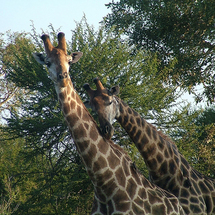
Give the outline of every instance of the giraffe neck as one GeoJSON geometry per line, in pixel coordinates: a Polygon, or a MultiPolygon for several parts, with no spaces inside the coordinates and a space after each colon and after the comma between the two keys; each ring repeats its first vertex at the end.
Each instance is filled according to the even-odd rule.
{"type": "Polygon", "coordinates": [[[116,117],[117,120],[129,135],[140,152],[149,170],[149,174],[152,181],[160,187],[171,192],[178,197],[186,213],[203,214],[206,210],[208,214],[215,211],[215,180],[206,177],[191,167],[187,161],[179,152],[175,144],[161,133],[156,130],[154,126],[148,123],[135,111],[117,97],[115,97],[118,103],[120,115],[116,117]],[[189,201],[185,202],[182,200],[186,198],[191,198],[196,199],[196,202],[189,201]]]}
{"type": "MultiPolygon", "coordinates": [[[[109,149],[109,143],[103,139],[103,138],[100,134],[99,128],[94,120],[82,102],[79,96],[76,92],[71,81],[71,79],[67,87],[61,88],[55,86],[62,111],[66,122],[77,149],[86,167],[87,171],[93,172],[93,167],[95,163],[98,158],[106,153],[109,149]],[[103,149],[99,144],[104,144],[103,149]],[[102,148],[103,150],[99,149],[102,148]]],[[[102,168],[101,166],[97,168],[102,168]]],[[[106,161],[102,161],[105,163],[106,161]]]]}
{"type": "Polygon", "coordinates": [[[71,81],[71,79],[67,87],[62,88],[58,88],[58,86],[55,86],[62,111],[66,122],[69,128],[69,130],[76,144],[79,153],[84,155],[85,151],[84,148],[80,148],[82,144],[77,144],[78,143],[86,140],[85,139],[89,140],[93,139],[96,143],[97,139],[101,138],[99,134],[100,134],[99,128],[89,113],[84,106],[80,98],[76,92],[71,81]],[[92,133],[95,132],[95,134],[92,133]]]}
{"type": "Polygon", "coordinates": [[[176,158],[180,155],[179,154],[175,145],[175,144],[171,143],[161,136],[161,134],[150,124],[145,121],[140,115],[121,100],[118,97],[117,100],[119,103],[119,109],[120,115],[116,118],[121,125],[126,131],[137,147],[144,159],[151,173],[157,172],[155,173],[158,174],[158,177],[169,174],[171,175],[175,175],[179,166],[179,159],[176,158]],[[169,164],[172,167],[169,173],[169,164]],[[168,162],[172,162],[173,159],[175,161],[171,164],[168,162]],[[166,167],[162,167],[163,163],[166,167]]]}

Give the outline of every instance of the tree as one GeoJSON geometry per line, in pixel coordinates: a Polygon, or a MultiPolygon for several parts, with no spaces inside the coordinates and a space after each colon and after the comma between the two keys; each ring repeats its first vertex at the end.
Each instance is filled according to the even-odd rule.
{"type": "Polygon", "coordinates": [[[156,1],[152,0],[147,1],[143,0],[122,0],[118,1],[113,1],[106,6],[113,11],[105,17],[104,21],[107,28],[114,27],[116,33],[123,31],[129,38],[131,45],[135,44],[138,48],[142,48],[157,53],[158,57],[161,61],[161,68],[169,63],[173,59],[177,60],[174,69],[166,72],[163,76],[163,81],[172,83],[193,93],[196,97],[197,102],[201,101],[205,98],[210,103],[214,101],[215,93],[215,75],[214,71],[215,63],[215,16],[214,14],[215,2],[210,0],[197,1],[163,0],[156,1]],[[203,90],[200,94],[194,89],[198,85],[203,86],[203,90]]]}
{"type": "Polygon", "coordinates": [[[205,175],[210,177],[215,178],[215,145],[214,141],[215,133],[215,112],[214,105],[207,108],[194,109],[190,107],[181,111],[181,118],[176,124],[176,128],[170,132],[171,135],[176,141],[179,149],[182,153],[187,159],[189,163],[205,175]]]}
{"type": "MultiPolygon", "coordinates": [[[[3,65],[1,62],[0,71],[0,95],[1,93],[0,100],[0,111],[2,119],[3,119],[5,115],[7,115],[10,108],[11,107],[19,106],[20,105],[19,98],[21,98],[23,94],[23,92],[18,88],[20,87],[15,86],[15,84],[7,79],[5,71],[3,67],[3,65]]],[[[0,59],[2,59],[5,51],[6,41],[5,42],[2,38],[0,41],[0,55],[1,55],[0,59]]],[[[9,41],[13,39],[8,35],[9,39],[8,38],[8,43],[10,43],[9,41]]]]}

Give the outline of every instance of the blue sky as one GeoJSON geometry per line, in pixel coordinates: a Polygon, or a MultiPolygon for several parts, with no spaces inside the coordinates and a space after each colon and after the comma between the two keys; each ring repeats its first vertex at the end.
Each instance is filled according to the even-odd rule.
{"type": "Polygon", "coordinates": [[[110,0],[6,0],[1,2],[0,13],[0,33],[4,33],[9,30],[12,32],[31,32],[31,20],[32,20],[36,29],[37,33],[43,33],[41,29],[45,30],[48,29],[48,26],[51,22],[56,30],[59,28],[69,37],[72,35],[71,31],[76,27],[75,21],[79,22],[85,13],[89,25],[92,25],[96,28],[98,28],[100,22],[104,16],[108,14],[111,11],[104,5],[110,2],[110,0]]]}

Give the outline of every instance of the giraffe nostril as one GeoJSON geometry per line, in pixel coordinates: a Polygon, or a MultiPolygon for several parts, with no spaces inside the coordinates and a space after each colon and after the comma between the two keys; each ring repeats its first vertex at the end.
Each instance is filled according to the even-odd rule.
{"type": "Polygon", "coordinates": [[[63,75],[61,74],[59,74],[58,77],[61,81],[63,79],[63,75]]]}
{"type": "Polygon", "coordinates": [[[102,129],[103,136],[104,134],[105,136],[108,135],[109,131],[109,126],[107,125],[105,125],[102,129]]]}
{"type": "Polygon", "coordinates": [[[107,122],[106,124],[101,126],[102,135],[107,139],[111,139],[114,133],[114,129],[112,125],[111,124],[107,122]]]}
{"type": "Polygon", "coordinates": [[[109,133],[109,127],[110,126],[106,125],[104,131],[105,134],[109,133]]]}
{"type": "Polygon", "coordinates": [[[62,73],[58,75],[59,80],[63,80],[63,79],[67,78],[68,74],[67,76],[67,72],[63,73],[62,73]]]}

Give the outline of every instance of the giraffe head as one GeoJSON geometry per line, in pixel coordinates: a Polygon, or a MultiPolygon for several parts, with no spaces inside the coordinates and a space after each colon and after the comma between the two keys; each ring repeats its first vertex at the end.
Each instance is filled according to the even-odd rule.
{"type": "Polygon", "coordinates": [[[65,34],[61,32],[58,35],[58,45],[59,46],[55,47],[51,44],[50,39],[48,35],[44,34],[41,38],[43,40],[45,48],[46,56],[40,53],[33,53],[34,58],[35,58],[38,63],[47,65],[50,75],[51,80],[57,85],[61,87],[65,87],[68,85],[69,75],[69,68],[70,64],[75,63],[79,60],[83,53],[81,52],[75,52],[70,55],[67,55],[67,49],[66,45],[65,34]]]}
{"type": "Polygon", "coordinates": [[[88,101],[84,102],[84,103],[86,107],[90,107],[92,110],[97,112],[99,119],[100,126],[102,133],[105,137],[105,138],[109,139],[113,136],[114,130],[113,126],[112,125],[114,121],[115,118],[119,116],[119,106],[117,101],[114,95],[117,95],[119,92],[119,86],[115,86],[113,87],[109,90],[102,85],[101,81],[97,78],[96,79],[95,77],[94,82],[96,85],[96,90],[91,89],[89,85],[90,84],[84,84],[84,88],[87,92],[90,98],[90,101],[88,101]]]}

